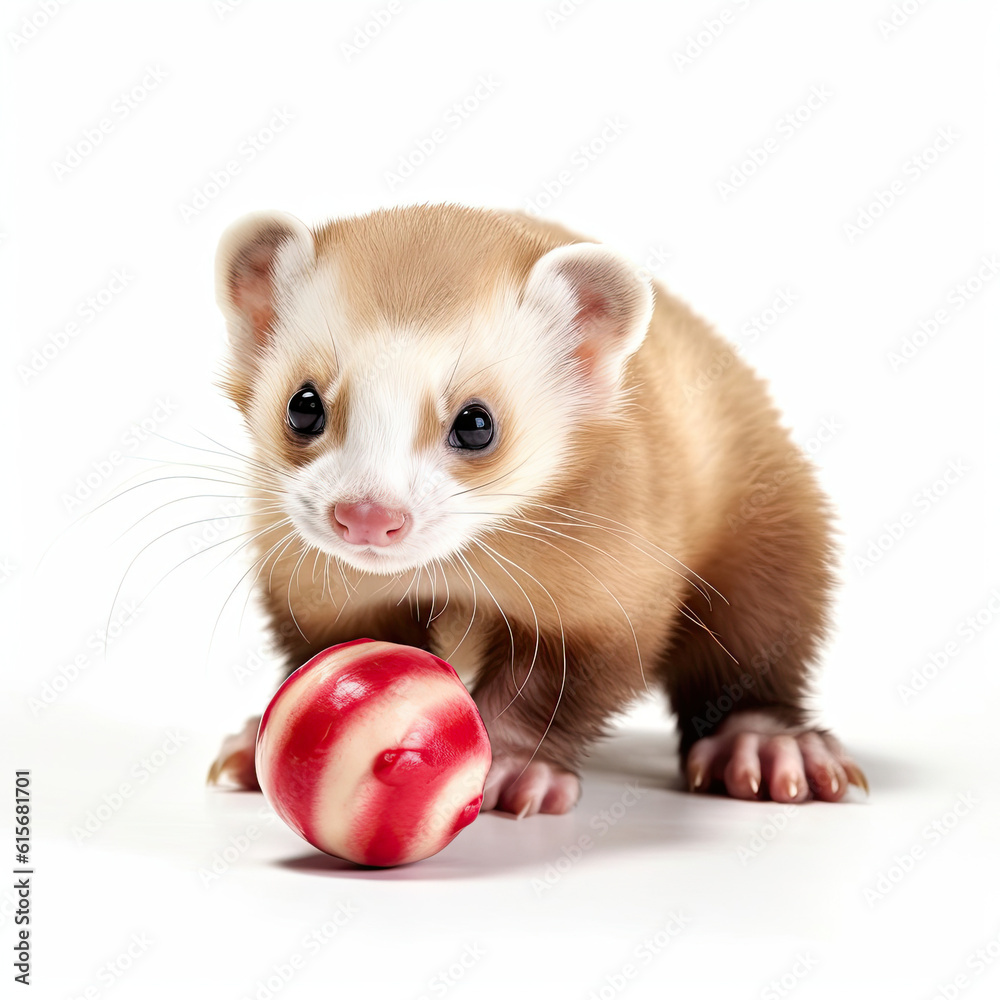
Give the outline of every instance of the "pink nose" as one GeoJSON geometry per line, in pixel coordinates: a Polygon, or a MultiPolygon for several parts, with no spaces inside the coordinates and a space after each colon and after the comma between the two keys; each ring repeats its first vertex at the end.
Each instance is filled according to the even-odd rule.
{"type": "Polygon", "coordinates": [[[330,522],[334,530],[348,543],[360,545],[389,546],[402,539],[409,530],[410,519],[405,510],[390,509],[375,503],[362,502],[358,503],[338,503],[330,510],[330,522]]]}

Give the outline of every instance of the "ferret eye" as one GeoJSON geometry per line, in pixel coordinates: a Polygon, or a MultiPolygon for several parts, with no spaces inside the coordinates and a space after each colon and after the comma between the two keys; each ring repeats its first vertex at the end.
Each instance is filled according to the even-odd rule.
{"type": "Polygon", "coordinates": [[[313,385],[307,383],[290,398],[287,407],[287,421],[292,430],[298,434],[305,435],[319,435],[325,427],[325,413],[320,395],[313,385]]]}
{"type": "Polygon", "coordinates": [[[494,425],[492,416],[486,408],[478,404],[474,404],[465,407],[457,416],[450,431],[448,442],[452,447],[474,450],[483,449],[491,443],[494,437],[494,425]]]}

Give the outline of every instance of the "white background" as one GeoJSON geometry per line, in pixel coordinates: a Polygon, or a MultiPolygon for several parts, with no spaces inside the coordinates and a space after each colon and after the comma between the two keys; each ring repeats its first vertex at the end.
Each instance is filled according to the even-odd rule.
{"type": "MultiPolygon", "coordinates": [[[[4,771],[33,770],[33,995],[44,997],[606,997],[990,997],[1000,989],[1000,914],[997,701],[996,373],[998,212],[998,22],[989,2],[686,3],[586,2],[483,4],[402,0],[378,31],[372,15],[387,4],[191,0],[157,5],[104,1],[62,5],[46,24],[41,2],[4,8],[4,190],[0,250],[9,353],[0,371],[5,446],[0,597],[11,653],[3,669],[4,771]],[[844,588],[817,698],[821,716],[852,748],[872,781],[872,798],[796,810],[681,793],[663,707],[645,705],[593,760],[575,813],[516,822],[487,814],[437,857],[409,868],[367,873],[324,859],[271,819],[259,796],[205,790],[203,777],[221,736],[264,705],[276,679],[245,587],[219,612],[245,567],[233,544],[206,547],[240,530],[232,496],[232,474],[161,463],[184,461],[234,469],[236,462],[195,448],[246,448],[238,418],[214,386],[225,341],[211,286],[214,247],[222,228],[245,211],[278,207],[311,222],[397,203],[446,200],[502,207],[536,206],[563,171],[563,190],[545,200],[544,214],[627,252],[735,341],[768,380],[796,438],[810,449],[841,516],[844,588]],[[783,292],[794,304],[754,340],[745,330],[783,292]],[[122,492],[136,483],[185,472],[229,481],[171,480],[122,492]],[[108,127],[88,153],[86,139],[104,118],[108,127]],[[435,128],[443,138],[412,167],[435,128]],[[97,314],[85,302],[111,286],[97,314]],[[366,22],[373,37],[350,50],[366,22]],[[922,334],[940,309],[938,334],[922,334]]],[[[13,948],[12,892],[0,889],[3,955],[13,948]]]]}

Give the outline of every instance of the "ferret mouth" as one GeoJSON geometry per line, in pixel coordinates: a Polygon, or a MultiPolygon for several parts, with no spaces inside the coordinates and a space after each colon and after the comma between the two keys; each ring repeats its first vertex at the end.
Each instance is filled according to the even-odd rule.
{"type": "Polygon", "coordinates": [[[380,575],[393,575],[413,569],[422,564],[421,560],[412,552],[407,552],[403,546],[384,547],[368,545],[346,547],[342,544],[328,546],[328,550],[339,560],[360,571],[380,575]]]}
{"type": "Polygon", "coordinates": [[[405,572],[414,570],[426,562],[426,554],[421,551],[421,547],[412,545],[409,539],[387,546],[349,544],[328,532],[319,532],[320,538],[318,547],[342,563],[360,572],[382,576],[393,576],[405,572]]]}

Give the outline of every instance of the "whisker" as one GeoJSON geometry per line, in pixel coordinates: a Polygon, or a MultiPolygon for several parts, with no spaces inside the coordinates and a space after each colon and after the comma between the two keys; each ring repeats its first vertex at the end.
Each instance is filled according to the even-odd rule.
{"type": "Polygon", "coordinates": [[[434,610],[436,603],[436,587],[437,569],[432,559],[427,568],[428,581],[430,582],[432,592],[430,609],[428,615],[427,628],[429,626],[434,614],[434,610]],[[430,574],[433,570],[433,576],[430,574]]]}
{"type": "MultiPolygon", "coordinates": [[[[153,508],[137,520],[114,539],[112,544],[117,543],[147,518],[166,507],[186,500],[215,498],[244,499],[244,495],[234,494],[192,494],[170,500],[153,508]]],[[[220,513],[210,520],[231,519],[237,517],[253,516],[258,511],[250,511],[229,515],[220,513]]],[[[279,505],[275,504],[260,509],[265,512],[280,509],[279,505]]]]}
{"type": "MultiPolygon", "coordinates": [[[[474,623],[478,605],[478,597],[475,582],[467,567],[462,567],[466,569],[473,595],[473,609],[467,627],[460,640],[448,655],[444,657],[445,660],[450,661],[467,637],[474,623]]],[[[461,560],[461,556],[457,557],[461,560]]]]}
{"type": "Polygon", "coordinates": [[[316,576],[318,564],[318,558],[322,550],[317,546],[315,552],[313,566],[310,576],[310,582],[314,587],[316,583],[316,576]]]}
{"type": "Polygon", "coordinates": [[[460,553],[456,553],[457,557],[465,564],[468,570],[483,586],[487,593],[493,601],[507,626],[510,638],[511,660],[511,675],[515,685],[517,682],[514,672],[515,658],[515,643],[513,630],[511,625],[500,604],[480,575],[474,570],[466,558],[460,553]]]}
{"type": "MultiPolygon", "coordinates": [[[[237,583],[237,588],[242,581],[253,569],[256,564],[261,563],[247,592],[241,612],[239,624],[241,628],[245,616],[247,607],[268,559],[275,550],[295,534],[296,529],[293,525],[291,530],[278,539],[269,549],[250,566],[237,583]]],[[[268,530],[276,530],[285,525],[280,523],[270,526],[268,530]]],[[[291,518],[284,519],[288,524],[292,524],[291,518]]]]}
{"type": "Polygon", "coordinates": [[[289,541],[280,551],[275,558],[270,571],[268,579],[267,590],[270,594],[273,590],[273,572],[284,553],[287,549],[291,542],[295,540],[293,535],[289,541]]]}
{"type": "Polygon", "coordinates": [[[446,611],[450,602],[450,586],[444,565],[437,559],[433,560],[441,570],[442,578],[446,591],[446,600],[444,605],[438,615],[431,617],[428,622],[428,626],[438,617],[446,611]]]}
{"type": "MultiPolygon", "coordinates": [[[[239,578],[229,592],[222,604],[214,622],[209,644],[209,656],[213,647],[215,635],[226,608],[238,589],[246,578],[260,562],[261,566],[255,577],[241,611],[239,626],[241,627],[247,604],[254,585],[266,559],[283,541],[295,533],[294,525],[291,530],[287,533],[273,546],[261,556],[254,560],[239,578]]],[[[269,525],[249,539],[238,549],[228,555],[216,568],[259,537],[271,531],[292,523],[289,517],[269,525]]]]}
{"type": "Polygon", "coordinates": [[[391,577],[385,584],[372,593],[373,597],[377,596],[388,590],[401,580],[403,575],[403,572],[398,572],[391,577]]]}
{"type": "MultiPolygon", "coordinates": [[[[331,555],[328,552],[325,557],[323,576],[323,582],[320,600],[322,603],[326,596],[329,582],[329,571],[331,555]]],[[[333,602],[333,593],[331,584],[330,589],[330,598],[332,604],[333,602]]],[[[319,547],[316,552],[320,552],[319,547]]]]}
{"type": "MultiPolygon", "coordinates": [[[[716,593],[725,603],[729,603],[726,597],[721,592],[682,561],[647,538],[630,526],[602,515],[573,508],[550,505],[534,500],[521,493],[494,493],[482,495],[484,499],[489,496],[498,497],[505,496],[527,501],[526,506],[550,510],[562,517],[570,517],[579,524],[603,531],[631,545],[648,557],[692,585],[705,599],[711,608],[711,596],[698,584],[700,583],[716,593]],[[680,566],[686,573],[681,573],[676,569],[660,561],[630,538],[624,537],[618,532],[626,532],[680,566]],[[612,528],[583,519],[584,517],[597,518],[616,526],[612,528]]],[[[500,516],[520,516],[517,514],[505,514],[500,516]]],[[[480,489],[491,484],[484,484],[480,489]]]]}
{"type": "Polygon", "coordinates": [[[527,684],[536,663],[540,647],[540,641],[541,635],[539,622],[536,610],[530,597],[520,584],[504,567],[499,567],[508,576],[521,592],[529,607],[534,621],[535,631],[535,645],[532,658],[523,681],[518,685],[514,672],[514,662],[513,639],[512,640],[512,658],[511,673],[515,688],[515,693],[508,703],[494,718],[499,718],[518,698],[527,684]]]}
{"type": "Polygon", "coordinates": [[[338,371],[340,370],[339,357],[337,350],[336,342],[333,331],[329,321],[329,317],[324,309],[322,312],[325,324],[330,335],[331,346],[334,352],[335,366],[338,371]]]}
{"type": "Polygon", "coordinates": [[[270,474],[284,475],[279,468],[265,464],[218,441],[199,429],[191,428],[198,434],[224,450],[218,451],[187,443],[174,440],[158,432],[152,431],[152,435],[177,446],[229,458],[233,457],[256,467],[270,474]]]}
{"type": "MultiPolygon", "coordinates": [[[[532,505],[554,510],[558,512],[564,512],[563,517],[567,514],[571,517],[575,514],[595,518],[610,522],[620,529],[628,532],[676,563],[684,570],[719,596],[726,604],[730,603],[721,592],[682,561],[657,545],[624,523],[605,516],[572,508],[549,505],[536,502],[532,505]]],[[[704,594],[705,598],[710,602],[709,596],[704,594]]],[[[598,524],[593,527],[600,527],[598,524]]]]}
{"type": "Polygon", "coordinates": [[[441,396],[447,396],[451,386],[468,341],[472,333],[473,327],[471,321],[468,324],[468,328],[457,356],[448,381],[441,396]]]}
{"type": "Polygon", "coordinates": [[[418,578],[420,567],[418,566],[415,570],[413,575],[405,591],[396,603],[397,608],[407,597],[408,599],[409,592],[418,578]]]}
{"type": "MultiPolygon", "coordinates": [[[[105,635],[110,631],[111,620],[123,587],[129,573],[137,560],[151,545],[173,532],[207,520],[215,520],[210,518],[192,522],[172,528],[158,536],[142,547],[129,563],[117,588],[110,607],[105,635]]],[[[219,546],[236,540],[251,532],[252,528],[211,544],[186,557],[164,574],[159,579],[141,600],[140,604],[145,603],[166,578],[190,560],[219,546]]],[[[107,645],[105,645],[105,663],[107,663],[107,645]]]]}
{"type": "MultiPolygon", "coordinates": [[[[128,564],[115,592],[109,611],[106,633],[108,634],[112,617],[124,583],[136,562],[148,548],[172,533],[212,520],[214,518],[202,518],[173,527],[163,532],[144,545],[140,549],[132,558],[128,564]]],[[[214,545],[193,554],[197,555],[215,546],[214,545]]],[[[185,558],[180,565],[187,561],[190,556],[185,558]]],[[[157,585],[166,577],[164,575],[157,585]]],[[[222,541],[214,544],[222,544],[222,541]]],[[[232,539],[221,540],[227,541],[232,539]]]]}
{"type": "MultiPolygon", "coordinates": [[[[135,455],[131,456],[134,461],[153,463],[155,467],[164,468],[184,467],[230,474],[240,481],[233,485],[260,485],[252,475],[241,468],[235,468],[212,463],[187,461],[178,459],[166,460],[149,456],[135,455]]],[[[267,475],[260,479],[280,485],[281,477],[268,471],[267,475]]]]}
{"type": "MultiPolygon", "coordinates": [[[[286,590],[286,602],[293,622],[305,641],[309,641],[298,622],[291,603],[290,594],[293,579],[297,580],[297,576],[303,561],[308,552],[309,548],[305,547],[291,574],[289,574],[288,584],[286,590]]],[[[296,581],[296,589],[299,585],[296,581]]]]}
{"type": "MultiPolygon", "coordinates": [[[[710,634],[716,643],[733,661],[738,663],[737,658],[726,648],[717,634],[701,621],[699,617],[682,603],[673,606],[677,611],[710,634]]],[[[588,546],[597,550],[595,551],[601,552],[611,558],[615,558],[597,547],[591,545],[583,540],[571,535],[567,535],[560,532],[554,532],[562,537],[579,542],[588,546]]],[[[518,518],[526,523],[531,524],[544,530],[551,531],[555,530],[544,526],[548,523],[562,523],[560,522],[534,522],[524,518],[518,518]]],[[[615,601],[621,606],[617,599],[599,579],[598,581],[615,601]]],[[[580,527],[596,527],[600,528],[602,526],[590,525],[580,522],[580,527]]],[[[666,568],[676,573],[676,571],[662,563],[658,560],[654,560],[660,565],[662,565],[666,568]]],[[[649,690],[643,671],[643,682],[647,691],[649,690]]],[[[568,557],[571,558],[568,553],[557,547],[558,550],[568,557]]],[[[642,672],[641,655],[640,655],[640,669],[642,672]]],[[[594,575],[585,565],[584,568],[593,575],[594,575]]],[[[622,607],[623,614],[628,618],[627,614],[622,607]]],[[[637,654],[639,651],[637,640],[636,641],[637,654]]],[[[635,634],[633,628],[633,638],[636,639],[635,634]]],[[[506,530],[508,529],[500,528],[496,530],[506,530]]],[[[624,541],[628,541],[628,539],[621,539],[624,541]]],[[[709,600],[709,607],[711,607],[711,603],[709,600]]],[[[619,560],[614,560],[621,564],[619,560]]],[[[699,593],[704,593],[700,590],[699,588],[699,593]]],[[[630,626],[631,628],[631,622],[629,622],[630,626]]],[[[534,537],[533,535],[528,537],[534,537]]],[[[543,539],[537,539],[540,541],[543,539]]],[[[580,566],[583,566],[582,562],[580,566]]],[[[707,598],[707,595],[703,595],[707,598]]]]}
{"type": "MultiPolygon", "coordinates": [[[[221,483],[229,486],[240,487],[248,484],[223,479],[185,475],[176,475],[159,477],[136,484],[118,492],[102,501],[92,508],[81,513],[54,536],[42,552],[34,569],[34,573],[38,573],[52,549],[68,532],[78,527],[108,504],[119,499],[135,489],[160,482],[176,479],[185,479],[221,483]]],[[[146,471],[140,471],[127,478],[122,482],[127,482],[140,475],[144,475],[146,471]]]]}
{"type": "Polygon", "coordinates": [[[406,593],[408,606],[410,607],[412,613],[419,623],[419,583],[423,570],[423,566],[418,566],[416,570],[414,593],[412,599],[409,595],[409,586],[406,593]]]}
{"type": "Polygon", "coordinates": [[[483,367],[466,378],[456,387],[456,391],[483,372],[490,368],[530,352],[530,347],[523,350],[499,359],[483,367]]]}
{"type": "Polygon", "coordinates": [[[340,560],[334,555],[334,563],[339,572],[346,591],[350,594],[352,591],[357,594],[357,590],[350,583],[348,579],[344,568],[340,560]]]}
{"type": "Polygon", "coordinates": [[[567,659],[565,631],[558,607],[548,590],[531,574],[522,567],[485,544],[477,541],[476,545],[491,554],[494,562],[499,566],[498,558],[508,562],[535,582],[546,594],[552,603],[559,623],[562,652],[562,674],[559,692],[550,717],[540,739],[525,765],[514,780],[517,781],[525,772],[540,748],[552,726],[564,693],[567,673],[567,659]]]}
{"type": "MultiPolygon", "coordinates": [[[[339,572],[344,585],[345,595],[344,601],[334,619],[333,624],[337,623],[350,602],[352,593],[357,595],[357,589],[350,584],[343,566],[337,557],[333,556],[333,562],[339,572]]],[[[331,603],[333,600],[333,589],[331,583],[331,603]]],[[[328,555],[328,565],[330,557],[328,555]]]]}
{"type": "MultiPolygon", "coordinates": [[[[219,483],[231,486],[240,487],[247,484],[210,477],[179,474],[175,475],[158,477],[134,485],[107,499],[80,517],[82,518],[96,512],[107,504],[122,497],[136,489],[153,484],[177,479],[186,480],[192,480],[219,483]]],[[[263,489],[260,491],[277,495],[282,495],[282,491],[263,489]]]]}
{"type": "MultiPolygon", "coordinates": [[[[630,629],[637,656],[640,673],[645,690],[649,692],[649,687],[645,677],[640,645],[630,616],[618,599],[601,579],[584,563],[574,557],[563,548],[545,539],[521,532],[516,532],[506,528],[500,528],[506,533],[517,535],[547,544],[578,565],[590,575],[606,592],[620,609],[630,629]]],[[[577,541],[606,555],[610,555],[574,536],[558,532],[554,533],[571,541],[577,541]]],[[[524,519],[520,519],[527,523],[550,531],[554,530],[524,519]]]]}
{"type": "MultiPolygon", "coordinates": [[[[486,483],[456,492],[445,498],[445,502],[459,496],[478,491],[494,484],[514,474],[530,460],[539,449],[537,448],[514,468],[505,473],[486,483]]],[[[489,494],[492,495],[501,495],[499,494],[489,494]]]]}

